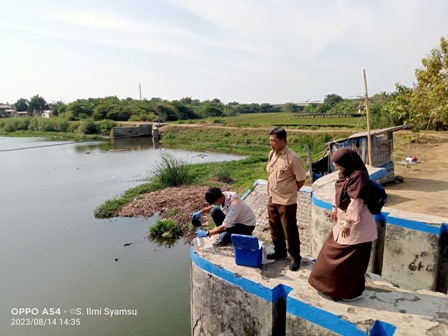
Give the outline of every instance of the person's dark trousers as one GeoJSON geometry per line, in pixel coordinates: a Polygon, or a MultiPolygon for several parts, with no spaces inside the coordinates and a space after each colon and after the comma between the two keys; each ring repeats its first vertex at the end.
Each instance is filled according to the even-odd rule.
{"type": "MultiPolygon", "coordinates": [[[[256,226],[249,226],[242,224],[236,223],[231,226],[233,227],[227,229],[219,234],[219,243],[222,245],[226,245],[231,243],[231,234],[235,233],[236,234],[251,235],[255,227],[256,226]]],[[[221,226],[225,218],[225,215],[220,208],[213,208],[210,213],[216,226],[221,226]]]]}
{"type": "Polygon", "coordinates": [[[275,252],[279,255],[284,255],[288,252],[293,260],[300,262],[301,258],[300,253],[300,241],[297,223],[297,204],[285,205],[274,204],[269,197],[268,208],[269,224],[271,236],[273,241],[275,252]]]}

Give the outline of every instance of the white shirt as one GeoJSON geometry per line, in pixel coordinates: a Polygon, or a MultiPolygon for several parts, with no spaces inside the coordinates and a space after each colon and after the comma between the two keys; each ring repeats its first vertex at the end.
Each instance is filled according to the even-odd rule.
{"type": "Polygon", "coordinates": [[[224,191],[223,194],[225,198],[225,202],[222,208],[223,213],[226,215],[222,225],[227,228],[231,228],[233,224],[243,224],[249,226],[255,226],[256,222],[256,217],[249,205],[239,198],[235,192],[228,192],[224,191]]]}

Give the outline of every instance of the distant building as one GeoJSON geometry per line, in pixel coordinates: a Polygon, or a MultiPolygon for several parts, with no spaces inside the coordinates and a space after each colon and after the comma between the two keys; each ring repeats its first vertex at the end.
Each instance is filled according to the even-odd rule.
{"type": "Polygon", "coordinates": [[[0,117],[10,117],[14,115],[15,111],[12,107],[11,105],[4,104],[0,104],[0,117]]]}

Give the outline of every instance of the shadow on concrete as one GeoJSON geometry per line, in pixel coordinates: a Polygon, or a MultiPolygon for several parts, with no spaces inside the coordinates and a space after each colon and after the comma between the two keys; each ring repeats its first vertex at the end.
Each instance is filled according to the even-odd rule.
{"type": "Polygon", "coordinates": [[[386,187],[386,193],[388,189],[389,190],[406,190],[434,192],[435,191],[444,191],[448,189],[448,182],[438,180],[422,178],[406,177],[403,183],[397,184],[388,184],[386,187]]]}
{"type": "Polygon", "coordinates": [[[269,279],[278,278],[284,278],[286,275],[287,270],[288,272],[288,267],[290,262],[289,259],[284,259],[280,260],[276,260],[273,262],[268,263],[262,266],[261,270],[261,274],[263,278],[271,278],[269,279]]]}
{"type": "Polygon", "coordinates": [[[369,309],[375,308],[384,311],[389,311],[394,313],[409,314],[423,316],[425,316],[431,319],[440,319],[442,324],[448,317],[448,309],[446,297],[442,297],[427,295],[423,293],[405,292],[398,291],[388,286],[369,286],[369,281],[367,281],[364,293],[365,297],[359,300],[350,302],[338,301],[338,303],[353,307],[361,307],[369,309]],[[441,309],[441,307],[446,307],[446,309],[441,309]]]}
{"type": "MultiPolygon", "coordinates": [[[[261,269],[261,274],[263,278],[268,279],[280,278],[294,280],[290,277],[286,275],[289,270],[289,265],[291,261],[290,259],[283,259],[281,260],[277,260],[273,262],[263,265],[261,269]]],[[[301,278],[301,274],[300,270],[306,270],[309,272],[311,269],[313,264],[310,259],[302,258],[300,269],[297,273],[301,278]]]]}
{"type": "Polygon", "coordinates": [[[398,195],[392,194],[388,194],[387,201],[385,205],[385,207],[391,207],[391,206],[413,200],[414,199],[398,195]]]}

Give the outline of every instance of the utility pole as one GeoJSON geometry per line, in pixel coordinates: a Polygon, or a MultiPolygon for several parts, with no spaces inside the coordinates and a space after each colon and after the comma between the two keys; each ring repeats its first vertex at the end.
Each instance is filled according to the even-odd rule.
{"type": "Polygon", "coordinates": [[[141,85],[139,82],[139,94],[140,102],[142,99],[141,89],[141,85]]]}
{"type": "Polygon", "coordinates": [[[371,143],[370,124],[369,112],[368,101],[368,91],[367,87],[366,72],[364,68],[363,72],[364,76],[365,92],[365,98],[366,114],[367,124],[368,144],[368,164],[371,165],[372,165],[372,152],[371,143]]]}

